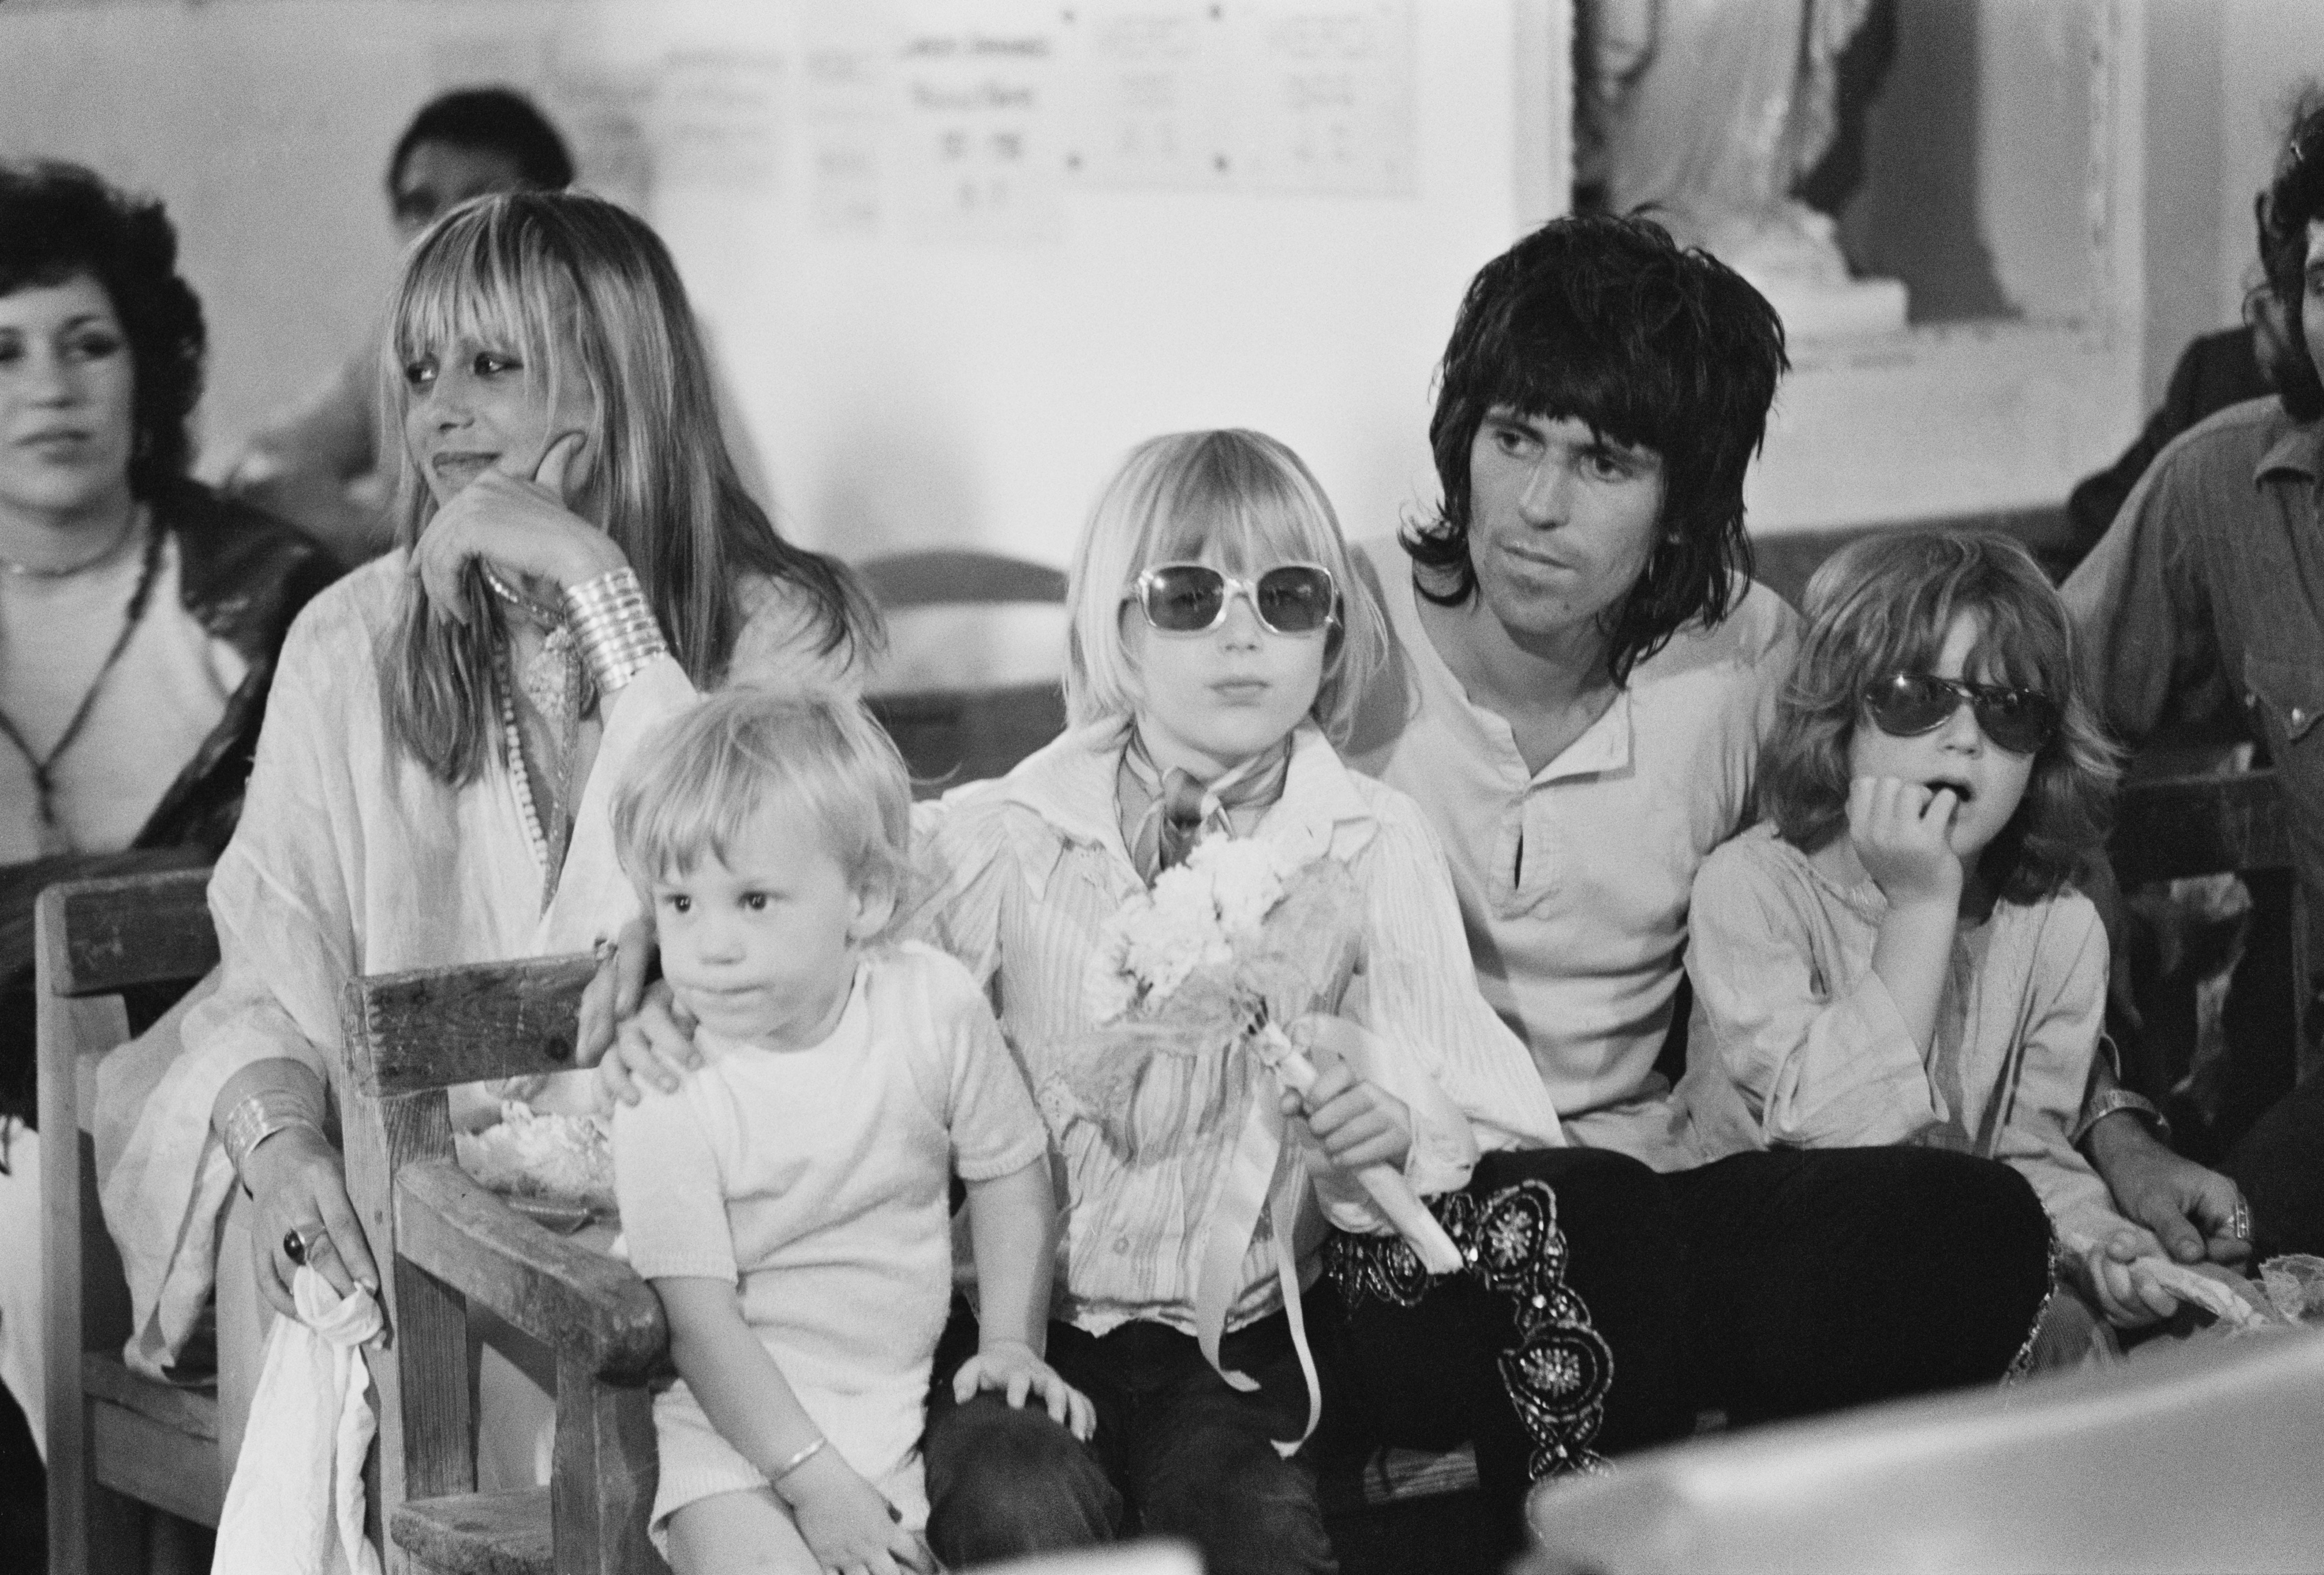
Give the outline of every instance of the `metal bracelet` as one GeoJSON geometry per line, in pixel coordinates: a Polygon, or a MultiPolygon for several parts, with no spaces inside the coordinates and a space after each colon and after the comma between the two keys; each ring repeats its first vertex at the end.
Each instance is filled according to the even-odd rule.
{"type": "Polygon", "coordinates": [[[308,1097],[290,1089],[274,1089],[254,1093],[232,1108],[221,1126],[221,1138],[229,1161],[238,1178],[243,1176],[250,1154],[266,1139],[285,1129],[303,1126],[321,1130],[321,1120],[308,1097]]]}
{"type": "Polygon", "coordinates": [[[828,1441],[819,1434],[813,1441],[797,1452],[767,1475],[770,1486],[779,1483],[796,1471],[825,1448],[828,1441]]]}
{"type": "Polygon", "coordinates": [[[669,653],[669,647],[634,570],[626,566],[567,588],[564,600],[570,622],[600,693],[609,695],[622,688],[652,660],[669,653]]]}
{"type": "Polygon", "coordinates": [[[2090,1100],[2085,1107],[2076,1136],[2078,1142],[2107,1116],[2126,1110],[2137,1114],[2153,1127],[2159,1136],[2168,1142],[2171,1129],[2167,1119],[2153,1103],[2142,1096],[2126,1089],[2116,1087],[2106,1090],[2090,1100]]]}

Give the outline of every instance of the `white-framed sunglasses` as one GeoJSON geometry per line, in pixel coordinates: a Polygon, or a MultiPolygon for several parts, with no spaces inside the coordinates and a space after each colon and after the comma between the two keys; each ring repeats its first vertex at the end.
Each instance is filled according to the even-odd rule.
{"type": "Polygon", "coordinates": [[[1253,579],[1238,578],[1200,562],[1170,562],[1152,566],[1139,576],[1123,599],[1137,601],[1148,625],[1166,634],[1199,634],[1216,628],[1224,618],[1229,603],[1236,593],[1247,598],[1261,626],[1281,635],[1304,635],[1324,630],[1337,619],[1337,588],[1330,570],[1314,563],[1292,563],[1271,568],[1253,579]]]}

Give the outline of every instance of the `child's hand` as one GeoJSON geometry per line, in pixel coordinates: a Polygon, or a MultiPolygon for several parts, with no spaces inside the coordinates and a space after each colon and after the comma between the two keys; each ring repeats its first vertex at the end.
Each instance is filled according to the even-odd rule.
{"type": "Polygon", "coordinates": [[[666,982],[658,982],[648,990],[635,1014],[622,1023],[612,1043],[595,1068],[595,1097],[599,1107],[609,1114],[616,1103],[638,1104],[647,1084],[665,1093],[676,1090],[683,1075],[703,1064],[701,1055],[692,1038],[696,1021],[674,996],[666,982]]]}
{"type": "Polygon", "coordinates": [[[964,1404],[982,1389],[1002,1391],[1011,1408],[1022,1408],[1030,1394],[1038,1394],[1052,1418],[1084,1442],[1094,1433],[1094,1405],[1024,1344],[1011,1339],[991,1342],[961,1366],[954,1379],[954,1402],[964,1404]]]}
{"type": "Polygon", "coordinates": [[[2149,1232],[2133,1228],[2120,1230],[2104,1241],[2093,1243],[2082,1249],[2078,1260],[2083,1288],[2098,1304],[2109,1323],[2122,1329],[2141,1328],[2171,1316],[2178,1311],[2179,1299],[2144,1272],[2139,1260],[2162,1257],[2161,1246],[2149,1232]]]}
{"type": "Polygon", "coordinates": [[[1351,1172],[1375,1163],[1401,1172],[1414,1141],[1410,1113],[1404,1102],[1358,1076],[1342,1061],[1326,1057],[1305,1097],[1286,1091],[1280,1105],[1285,1116],[1304,1117],[1333,1166],[1351,1172]]]}
{"type": "Polygon", "coordinates": [[[789,1473],[776,1487],[777,1493],[790,1507],[799,1532],[822,1569],[844,1571],[867,1570],[878,1575],[899,1575],[904,1569],[931,1575],[936,1568],[918,1536],[900,1528],[896,1509],[833,1449],[825,1448],[789,1473]]]}
{"type": "Polygon", "coordinates": [[[1958,904],[1965,878],[1963,865],[1950,845],[1949,835],[1960,801],[1952,788],[1932,791],[1919,783],[1894,777],[1858,777],[1851,783],[1848,809],[1849,834],[1856,852],[1867,873],[1895,908],[1924,903],[1958,904]]]}

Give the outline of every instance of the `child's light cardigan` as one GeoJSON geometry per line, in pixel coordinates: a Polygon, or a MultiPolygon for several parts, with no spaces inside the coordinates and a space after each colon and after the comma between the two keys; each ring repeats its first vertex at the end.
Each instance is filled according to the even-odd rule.
{"type": "Polygon", "coordinates": [[[1887,901],[1870,881],[1844,888],[1826,879],[1803,853],[1762,823],[1715,851],[1693,885],[1687,968],[1695,992],[1686,1074],[1678,1090],[1680,1133],[1704,1162],[1749,1149],[1927,1144],[2008,1162],[2033,1184],[2065,1242],[2097,1240],[2123,1227],[2104,1183],[2070,1141],[2101,1042],[2108,965],[2107,941],[2094,905],[2072,891],[2030,903],[1997,903],[1987,922],[1958,931],[1932,1050],[1923,1056],[1870,961],[1887,901]]]}

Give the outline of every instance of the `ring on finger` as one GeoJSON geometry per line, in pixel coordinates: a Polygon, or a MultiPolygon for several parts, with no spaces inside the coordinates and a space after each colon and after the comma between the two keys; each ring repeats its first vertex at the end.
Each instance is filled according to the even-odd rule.
{"type": "Polygon", "coordinates": [[[2251,1235],[2251,1219],[2249,1208],[2246,1200],[2238,1196],[2231,1210],[2225,1232],[2231,1238],[2248,1241],[2251,1235]]]}
{"type": "Polygon", "coordinates": [[[328,1228],[319,1222],[309,1228],[293,1228],[286,1232],[281,1242],[282,1252],[294,1265],[305,1265],[316,1246],[329,1245],[328,1228]]]}

